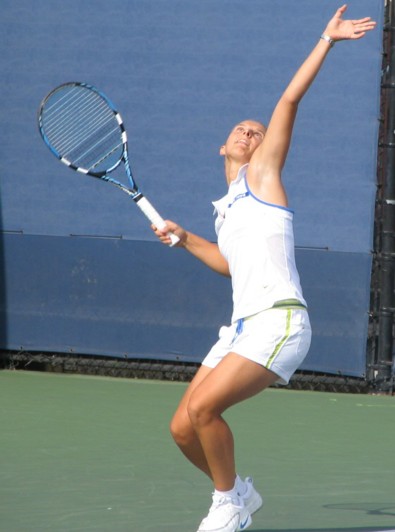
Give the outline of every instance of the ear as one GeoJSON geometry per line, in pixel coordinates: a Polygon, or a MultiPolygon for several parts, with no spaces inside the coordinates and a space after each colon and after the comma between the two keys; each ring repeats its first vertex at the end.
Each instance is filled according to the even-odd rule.
{"type": "Polygon", "coordinates": [[[224,146],[223,144],[220,148],[219,153],[221,156],[225,156],[226,152],[225,144],[224,146]]]}

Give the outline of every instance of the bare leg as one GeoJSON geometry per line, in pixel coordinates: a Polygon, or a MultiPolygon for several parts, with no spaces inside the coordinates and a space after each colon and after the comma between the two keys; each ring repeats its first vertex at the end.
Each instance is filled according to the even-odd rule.
{"type": "Polygon", "coordinates": [[[170,425],[170,429],[174,440],[187,459],[194,465],[212,479],[212,476],[198,436],[191,422],[188,411],[188,403],[193,392],[212,370],[212,369],[205,366],[201,366],[185,392],[173,417],[170,425]]]}
{"type": "Polygon", "coordinates": [[[206,461],[204,465],[208,470],[217,490],[225,491],[233,489],[236,474],[235,467],[233,436],[229,427],[222,417],[222,413],[231,406],[257,394],[272,384],[278,379],[277,375],[256,363],[242,357],[234,353],[229,353],[214,369],[206,374],[194,387],[190,392],[187,401],[189,418],[193,428],[198,437],[206,461]]]}

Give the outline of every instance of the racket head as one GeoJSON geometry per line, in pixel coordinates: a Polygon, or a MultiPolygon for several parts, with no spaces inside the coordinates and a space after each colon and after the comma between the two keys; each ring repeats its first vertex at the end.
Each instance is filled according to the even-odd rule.
{"type": "Polygon", "coordinates": [[[66,165],[79,172],[97,177],[103,177],[117,168],[122,160],[127,160],[127,134],[121,116],[113,104],[103,93],[93,86],[80,82],[67,82],[53,89],[41,102],[38,113],[38,124],[40,133],[44,141],[54,155],[66,165]]]}

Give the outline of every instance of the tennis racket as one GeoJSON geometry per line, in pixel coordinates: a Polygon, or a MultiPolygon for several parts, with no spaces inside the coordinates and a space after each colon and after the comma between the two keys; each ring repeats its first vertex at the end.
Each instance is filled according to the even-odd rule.
{"type": "MultiPolygon", "coordinates": [[[[63,163],[75,171],[103,180],[114,185],[130,196],[152,224],[161,230],[165,228],[165,223],[163,219],[139,189],[133,177],[129,162],[127,138],[126,130],[121,116],[112,103],[101,91],[85,83],[75,82],[70,82],[61,85],[51,91],[42,101],[39,109],[38,118],[39,130],[44,141],[54,155],[63,163]],[[122,161],[130,186],[126,186],[109,175],[120,166],[122,161]]],[[[169,233],[172,247],[180,240],[175,234],[169,233]]]]}

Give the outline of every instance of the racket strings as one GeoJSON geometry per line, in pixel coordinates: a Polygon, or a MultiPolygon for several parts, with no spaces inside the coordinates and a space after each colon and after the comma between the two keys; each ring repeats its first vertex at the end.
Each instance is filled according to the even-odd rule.
{"type": "Polygon", "coordinates": [[[80,86],[66,87],[54,93],[44,106],[42,113],[42,127],[50,143],[62,157],[74,165],[90,171],[105,171],[117,165],[121,159],[125,140],[120,118],[97,93],[80,86]]]}
{"type": "MultiPolygon", "coordinates": [[[[66,93],[51,105],[46,104],[44,111],[44,117],[46,133],[53,143],[65,150],[70,149],[67,141],[78,143],[84,134],[84,130],[94,121],[101,118],[105,118],[105,115],[101,116],[100,104],[102,103],[95,93],[90,94],[82,91],[80,87],[61,91],[66,93]]],[[[57,92],[52,97],[58,97],[57,92]]]]}

